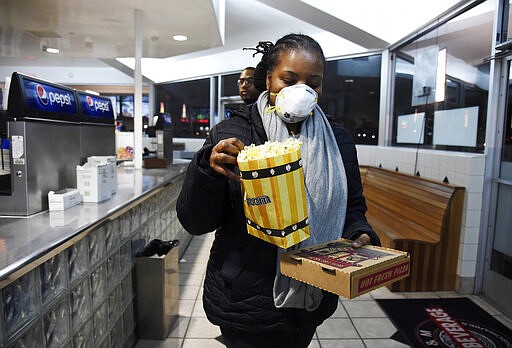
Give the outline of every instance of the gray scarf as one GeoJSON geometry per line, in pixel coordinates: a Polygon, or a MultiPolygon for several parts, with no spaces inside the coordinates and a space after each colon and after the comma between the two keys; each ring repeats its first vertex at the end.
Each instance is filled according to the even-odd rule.
{"type": "MultiPolygon", "coordinates": [[[[302,142],[301,153],[305,180],[309,222],[311,237],[287,250],[310,246],[338,239],[342,234],[344,226],[347,204],[347,182],[343,162],[332,130],[325,115],[317,104],[312,115],[301,124],[300,138],[302,142]]],[[[303,308],[309,311],[315,310],[319,305],[323,297],[321,289],[317,288],[282,275],[280,271],[280,253],[287,251],[278,247],[277,264],[277,270],[273,290],[275,307],[280,308],[303,308]]],[[[268,105],[269,91],[261,93],[257,101],[258,109],[269,141],[283,141],[290,137],[285,124],[274,112],[265,111],[268,105]]]]}

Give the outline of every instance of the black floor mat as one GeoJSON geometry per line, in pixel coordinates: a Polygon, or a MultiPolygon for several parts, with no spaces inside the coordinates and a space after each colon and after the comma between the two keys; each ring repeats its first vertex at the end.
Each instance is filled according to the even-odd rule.
{"type": "Polygon", "coordinates": [[[468,298],[446,298],[444,299],[380,299],[376,300],[399,331],[398,335],[394,334],[392,338],[402,343],[417,347],[494,347],[498,348],[503,347],[512,348],[512,330],[497,320],[468,298]]]}

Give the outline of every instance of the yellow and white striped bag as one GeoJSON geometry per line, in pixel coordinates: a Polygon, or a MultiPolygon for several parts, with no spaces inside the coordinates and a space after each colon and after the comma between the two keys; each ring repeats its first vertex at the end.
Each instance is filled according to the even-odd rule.
{"type": "Polygon", "coordinates": [[[282,248],[288,248],[310,237],[304,177],[300,149],[301,142],[291,138],[283,142],[270,142],[257,146],[251,145],[242,150],[238,156],[238,166],[241,172],[244,195],[244,210],[247,221],[248,233],[282,248]]]}

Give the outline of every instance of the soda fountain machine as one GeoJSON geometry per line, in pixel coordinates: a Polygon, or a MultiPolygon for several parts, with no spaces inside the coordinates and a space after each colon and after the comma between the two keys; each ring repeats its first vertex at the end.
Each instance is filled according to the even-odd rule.
{"type": "Polygon", "coordinates": [[[110,99],[79,91],[68,87],[15,72],[12,75],[9,91],[7,113],[2,114],[1,126],[5,128],[5,137],[9,145],[9,151],[2,152],[9,154],[7,170],[3,169],[0,181],[0,216],[28,216],[48,209],[48,192],[68,188],[76,187],[76,166],[83,164],[88,156],[115,156],[115,129],[113,109],[110,99]]]}

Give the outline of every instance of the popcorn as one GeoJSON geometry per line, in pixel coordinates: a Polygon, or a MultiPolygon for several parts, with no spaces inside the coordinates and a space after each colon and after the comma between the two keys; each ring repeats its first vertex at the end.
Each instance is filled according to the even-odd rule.
{"type": "Polygon", "coordinates": [[[283,142],[274,142],[268,141],[261,145],[255,146],[257,145],[253,144],[243,147],[245,148],[238,154],[238,161],[244,161],[264,159],[273,157],[281,155],[288,153],[295,152],[301,148],[302,142],[295,138],[289,138],[283,142]]]}

